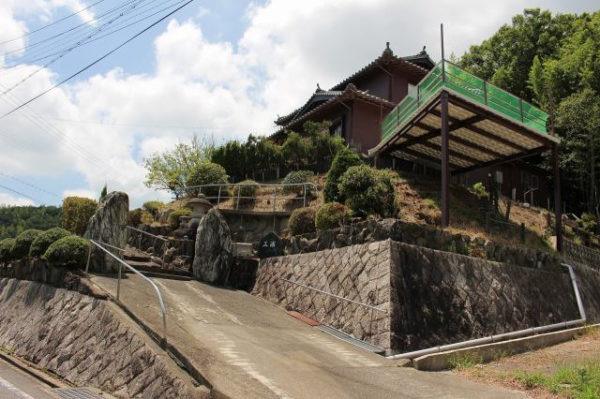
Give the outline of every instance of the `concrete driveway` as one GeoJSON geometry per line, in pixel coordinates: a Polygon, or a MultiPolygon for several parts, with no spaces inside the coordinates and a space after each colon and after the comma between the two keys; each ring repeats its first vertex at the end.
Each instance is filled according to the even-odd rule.
{"type": "MultiPolygon", "coordinates": [[[[167,305],[168,340],[193,363],[213,386],[213,393],[217,398],[219,393],[231,398],[473,398],[525,398],[525,394],[493,386],[480,385],[448,373],[427,373],[408,368],[402,368],[392,361],[349,344],[289,316],[281,308],[245,292],[219,288],[197,282],[153,278],[161,290],[167,305]]],[[[157,300],[148,283],[136,276],[129,275],[121,284],[121,298],[127,307],[158,333],[162,332],[157,300]]],[[[96,276],[91,279],[114,296],[116,292],[116,279],[96,276]]]]}

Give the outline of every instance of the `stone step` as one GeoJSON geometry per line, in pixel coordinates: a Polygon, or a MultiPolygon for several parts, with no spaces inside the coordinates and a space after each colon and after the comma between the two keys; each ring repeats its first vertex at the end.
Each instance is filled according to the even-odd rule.
{"type": "Polygon", "coordinates": [[[127,251],[123,253],[123,258],[126,260],[146,262],[151,260],[151,255],[149,255],[137,252],[131,252],[127,251]]]}

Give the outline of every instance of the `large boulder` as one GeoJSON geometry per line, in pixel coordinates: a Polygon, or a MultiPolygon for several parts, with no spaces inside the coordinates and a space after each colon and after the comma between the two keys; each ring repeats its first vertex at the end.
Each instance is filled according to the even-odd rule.
{"type": "MultiPolygon", "coordinates": [[[[84,237],[90,239],[100,242],[106,243],[119,248],[125,248],[127,241],[127,234],[126,227],[128,222],[129,206],[129,202],[127,194],[120,192],[110,192],[102,201],[98,209],[88,222],[87,228],[84,237]]],[[[98,272],[110,272],[115,270],[118,266],[118,262],[102,251],[92,245],[92,255],[90,265],[90,269],[98,272]]]]}
{"type": "Polygon", "coordinates": [[[221,213],[214,207],[202,218],[198,226],[195,245],[195,256],[192,267],[193,271],[193,276],[198,280],[218,285],[223,285],[227,282],[233,259],[233,243],[230,230],[228,225],[221,213]]]}

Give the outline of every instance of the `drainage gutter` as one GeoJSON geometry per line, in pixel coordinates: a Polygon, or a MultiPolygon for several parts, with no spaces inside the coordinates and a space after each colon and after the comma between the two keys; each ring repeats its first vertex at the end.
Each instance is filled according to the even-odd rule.
{"type": "Polygon", "coordinates": [[[571,281],[580,316],[579,319],[543,326],[530,328],[506,333],[498,334],[486,337],[464,341],[457,343],[438,346],[420,350],[390,356],[386,357],[393,360],[402,359],[411,359],[431,354],[486,344],[537,334],[553,330],[565,329],[586,323],[586,315],[579,291],[574,271],[571,265],[562,263],[564,264],[560,265],[568,269],[569,274],[571,281]]]}

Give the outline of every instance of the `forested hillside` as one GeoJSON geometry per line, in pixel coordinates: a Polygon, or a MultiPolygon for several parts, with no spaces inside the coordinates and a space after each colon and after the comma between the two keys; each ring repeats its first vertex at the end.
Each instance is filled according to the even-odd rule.
{"type": "Polygon", "coordinates": [[[41,206],[37,207],[31,206],[0,207],[0,240],[6,238],[13,238],[21,232],[29,228],[34,228],[44,230],[54,227],[60,226],[61,222],[61,208],[54,206],[41,206]]]}
{"type": "Polygon", "coordinates": [[[566,202],[567,210],[575,213],[588,212],[600,216],[599,176],[596,172],[599,162],[600,130],[600,22],[600,12],[580,14],[555,14],[537,9],[529,9],[513,18],[512,24],[503,26],[493,35],[482,43],[471,47],[460,59],[461,66],[481,77],[541,107],[551,115],[551,126],[562,139],[561,152],[561,172],[563,198],[566,202]]]}

